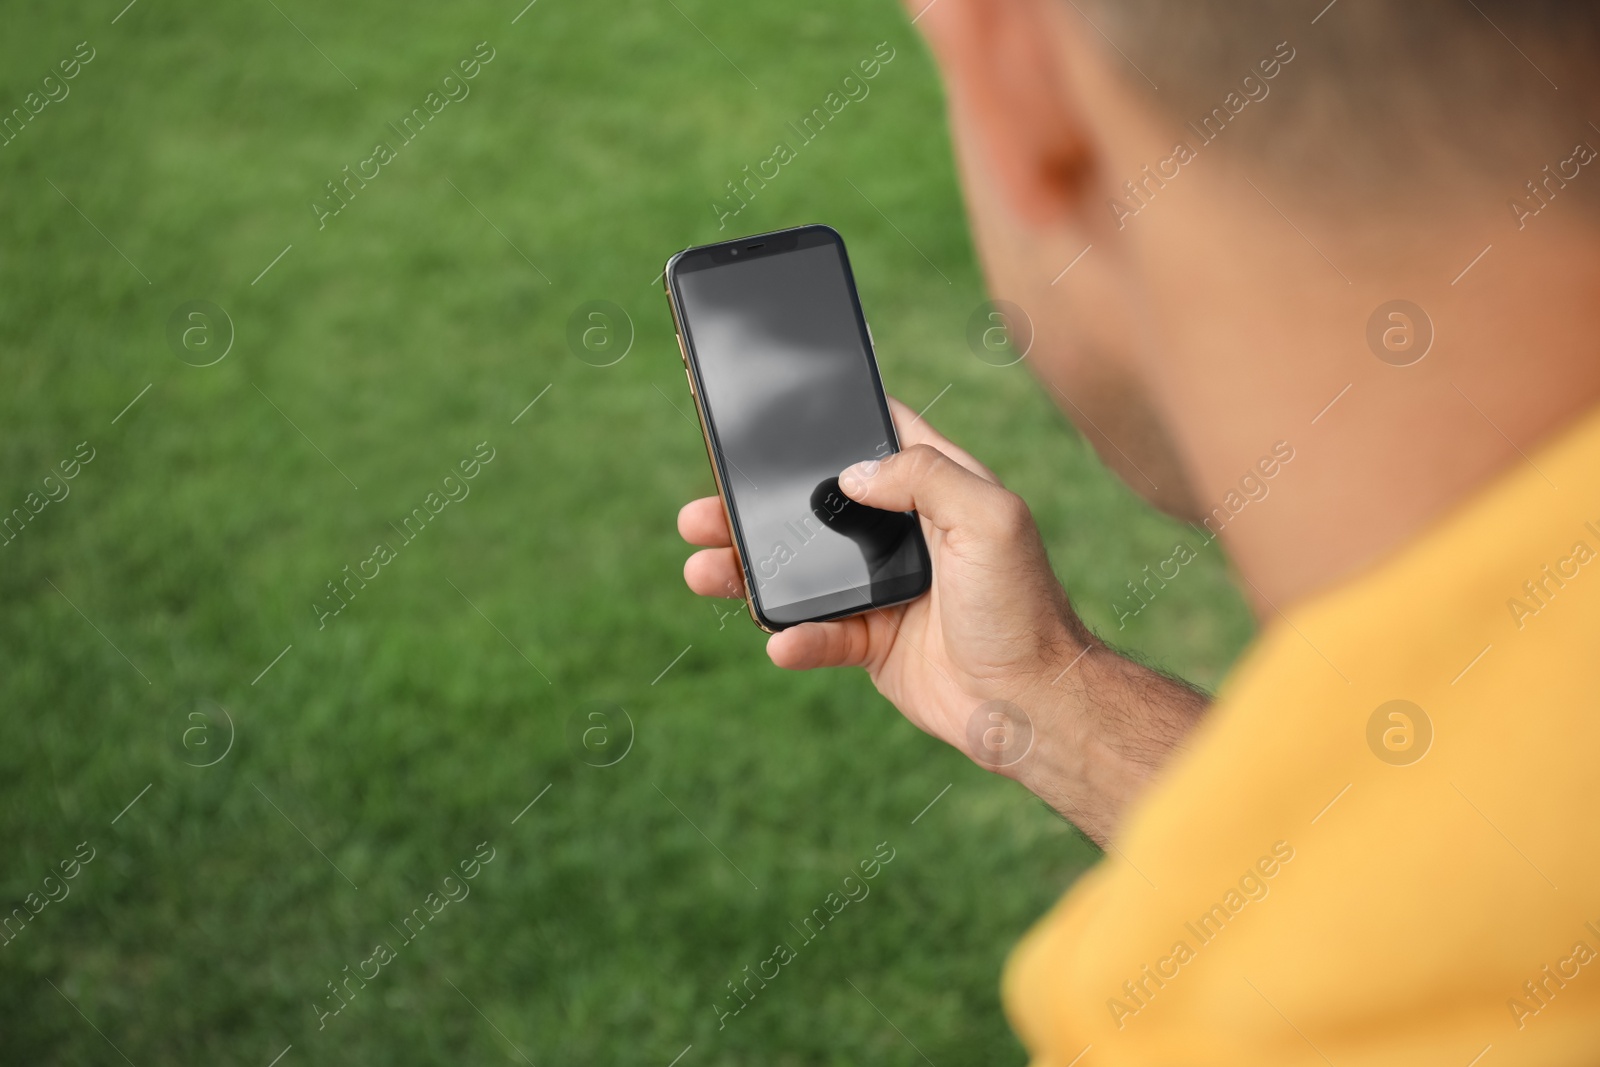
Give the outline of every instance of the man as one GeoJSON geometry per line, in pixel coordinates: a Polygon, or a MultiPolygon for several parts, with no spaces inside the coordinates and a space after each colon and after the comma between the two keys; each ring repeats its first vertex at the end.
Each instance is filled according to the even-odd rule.
{"type": "MultiPolygon", "coordinates": [[[[905,608],[776,633],[767,650],[779,667],[861,666],[912,723],[1017,778],[1109,850],[1016,950],[1005,978],[1008,1013],[1038,1064],[1579,1064],[1600,1056],[1600,820],[1592,785],[1600,762],[1600,532],[1600,232],[1600,126],[1593,60],[1598,9],[1575,3],[1227,2],[1223,0],[911,0],[941,68],[976,243],[993,293],[1027,309],[1037,334],[1029,362],[1112,468],[1157,505],[1220,536],[1262,629],[1214,701],[1119,656],[1084,629],[1053,576],[1025,505],[969,454],[896,408],[905,451],[841,476],[848,495],[873,507],[919,510],[934,558],[933,591],[905,608]],[[971,751],[967,729],[976,708],[1005,706],[1029,749],[1017,763],[971,751]]],[[[688,585],[715,596],[740,579],[719,505],[710,498],[684,508],[688,585]]]]}

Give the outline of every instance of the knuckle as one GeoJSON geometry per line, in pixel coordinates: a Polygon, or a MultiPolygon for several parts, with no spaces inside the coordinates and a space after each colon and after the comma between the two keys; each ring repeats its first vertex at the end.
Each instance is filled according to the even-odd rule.
{"type": "Polygon", "coordinates": [[[925,443],[919,443],[903,451],[898,462],[905,464],[909,473],[920,479],[932,473],[946,458],[938,450],[925,443]]]}
{"type": "Polygon", "coordinates": [[[996,495],[993,503],[987,510],[997,530],[1007,535],[1019,535],[1033,527],[1033,517],[1027,503],[1017,494],[1001,489],[996,495]]]}

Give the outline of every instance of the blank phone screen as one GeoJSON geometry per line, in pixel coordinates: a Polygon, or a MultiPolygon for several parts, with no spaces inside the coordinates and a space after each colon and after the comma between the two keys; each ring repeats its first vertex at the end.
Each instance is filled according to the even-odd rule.
{"type": "Polygon", "coordinates": [[[830,229],[791,231],[778,250],[740,248],[742,255],[685,254],[674,272],[681,326],[694,363],[711,439],[758,607],[770,622],[780,625],[858,610],[912,596],[925,585],[928,556],[913,513],[886,512],[849,501],[838,488],[837,475],[851,463],[890,455],[896,445],[841,243],[830,229]]]}

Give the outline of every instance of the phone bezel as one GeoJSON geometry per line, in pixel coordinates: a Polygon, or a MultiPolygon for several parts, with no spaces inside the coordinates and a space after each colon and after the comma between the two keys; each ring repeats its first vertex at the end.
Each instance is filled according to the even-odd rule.
{"type": "Polygon", "coordinates": [[[705,269],[831,243],[838,252],[862,345],[867,357],[876,402],[885,426],[892,454],[901,448],[879,372],[873,339],[861,305],[845,243],[838,231],[823,224],[811,224],[683,249],[671,257],[664,268],[663,280],[692,397],[745,586],[745,599],[750,615],[761,629],[771,634],[804,622],[840,619],[907,602],[927,592],[932,580],[931,562],[919,519],[913,527],[920,563],[919,570],[891,584],[883,597],[873,597],[869,588],[840,608],[831,605],[854,591],[846,590],[784,606],[782,619],[773,618],[760,603],[741,526],[728,487],[729,476],[713,420],[704,399],[705,390],[691,335],[683,316],[678,281],[687,261],[692,269],[705,269]],[[814,613],[800,610],[809,605],[817,609],[814,613]]]}

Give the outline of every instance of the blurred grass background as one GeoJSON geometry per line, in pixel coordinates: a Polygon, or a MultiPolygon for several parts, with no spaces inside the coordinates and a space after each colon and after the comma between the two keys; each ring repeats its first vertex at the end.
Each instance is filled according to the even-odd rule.
{"type": "Polygon", "coordinates": [[[0,552],[0,894],[15,908],[84,840],[97,856],[0,951],[0,1062],[69,1063],[180,1063],[294,1064],[575,1063],[727,1064],[1021,1062],[998,1005],[997,973],[1012,942],[1096,857],[1041,803],[915,731],[856,672],[790,676],[768,665],[755,627],[683,588],[676,508],[712,486],[690,407],[657,274],[672,250],[720,237],[711,203],[883,41],[896,57],[732,224],[744,233],[823,220],[846,235],[890,390],[929,418],[989,463],[1033,504],[1060,574],[1095,628],[1168,670],[1213,685],[1250,631],[1213,548],[1120,633],[1110,604],[1183,536],[1114,483],[1020,366],[992,368],[966,349],[966,319],[984,296],[964,226],[932,65],[895,4],[729,5],[696,0],[537,1],[321,5],[100,0],[13,11],[0,42],[0,106],[9,114],[83,40],[96,56],[0,155],[0,510],[19,506],[85,440],[96,458],[0,552]],[[321,232],[309,205],[484,40],[494,61],[321,232]],[[310,605],[485,440],[496,457],[427,530],[321,631],[310,605]],[[485,840],[496,854],[472,885],[320,1030],[329,990],[485,840]],[[237,331],[229,356],[205,369],[179,361],[164,337],[169,314],[187,300],[215,301],[237,331]],[[573,309],[596,299],[622,306],[637,332],[626,359],[602,369],[574,357],[565,338],[573,309]],[[896,851],[871,891],[808,946],[791,929],[883,841],[896,851]],[[636,730],[625,760],[595,769],[573,747],[574,724],[593,700],[625,707],[636,730]],[[781,940],[799,957],[722,1029],[714,1005],[781,940]]]}

